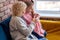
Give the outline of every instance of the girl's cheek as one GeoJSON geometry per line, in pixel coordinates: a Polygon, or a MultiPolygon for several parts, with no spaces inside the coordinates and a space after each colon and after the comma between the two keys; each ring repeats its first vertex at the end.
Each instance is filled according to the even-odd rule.
{"type": "Polygon", "coordinates": [[[22,13],[25,14],[27,12],[25,11],[22,13]]]}

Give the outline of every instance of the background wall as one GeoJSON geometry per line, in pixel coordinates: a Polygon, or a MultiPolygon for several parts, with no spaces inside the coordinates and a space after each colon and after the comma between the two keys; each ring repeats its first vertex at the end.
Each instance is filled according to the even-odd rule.
{"type": "Polygon", "coordinates": [[[16,0],[0,0],[0,21],[4,20],[6,18],[11,15],[11,7],[14,2],[16,2],[16,0]]]}
{"type": "MultiPolygon", "coordinates": [[[[24,1],[22,0],[0,0],[0,22],[10,16],[12,12],[11,13],[11,8],[12,4],[16,2],[17,1],[24,1]]],[[[30,0],[23,0],[26,1],[32,1],[30,0]]]]}

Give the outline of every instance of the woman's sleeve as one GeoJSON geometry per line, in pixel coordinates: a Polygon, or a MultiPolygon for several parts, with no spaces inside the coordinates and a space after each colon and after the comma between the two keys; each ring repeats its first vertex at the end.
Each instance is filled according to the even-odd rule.
{"type": "Polygon", "coordinates": [[[26,36],[30,35],[33,30],[35,26],[33,25],[35,25],[32,21],[31,23],[28,28],[27,26],[24,22],[24,21],[20,19],[16,19],[17,28],[19,31],[21,33],[26,36]]]}

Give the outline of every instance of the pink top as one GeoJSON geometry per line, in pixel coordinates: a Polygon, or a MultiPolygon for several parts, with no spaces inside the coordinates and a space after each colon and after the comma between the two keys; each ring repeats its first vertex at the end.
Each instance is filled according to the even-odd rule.
{"type": "MultiPolygon", "coordinates": [[[[37,21],[36,24],[36,26],[34,30],[37,34],[44,37],[44,35],[45,29],[44,31],[41,25],[40,21],[37,21]]],[[[25,13],[27,14],[23,14],[25,15],[23,16],[27,23],[27,25],[29,25],[33,18],[32,19],[31,13],[25,13]]]]}
{"type": "Polygon", "coordinates": [[[26,20],[27,24],[30,24],[33,18],[32,19],[31,13],[27,13],[23,15],[24,19],[26,20]]]}

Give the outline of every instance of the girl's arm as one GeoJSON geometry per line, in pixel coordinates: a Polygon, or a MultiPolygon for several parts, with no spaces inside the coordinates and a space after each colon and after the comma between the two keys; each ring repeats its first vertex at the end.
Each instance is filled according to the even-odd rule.
{"type": "Polygon", "coordinates": [[[31,22],[31,24],[29,26],[28,28],[27,26],[24,22],[24,21],[18,18],[16,20],[17,28],[19,31],[21,33],[26,36],[30,35],[33,30],[35,26],[34,22],[31,22]]]}

